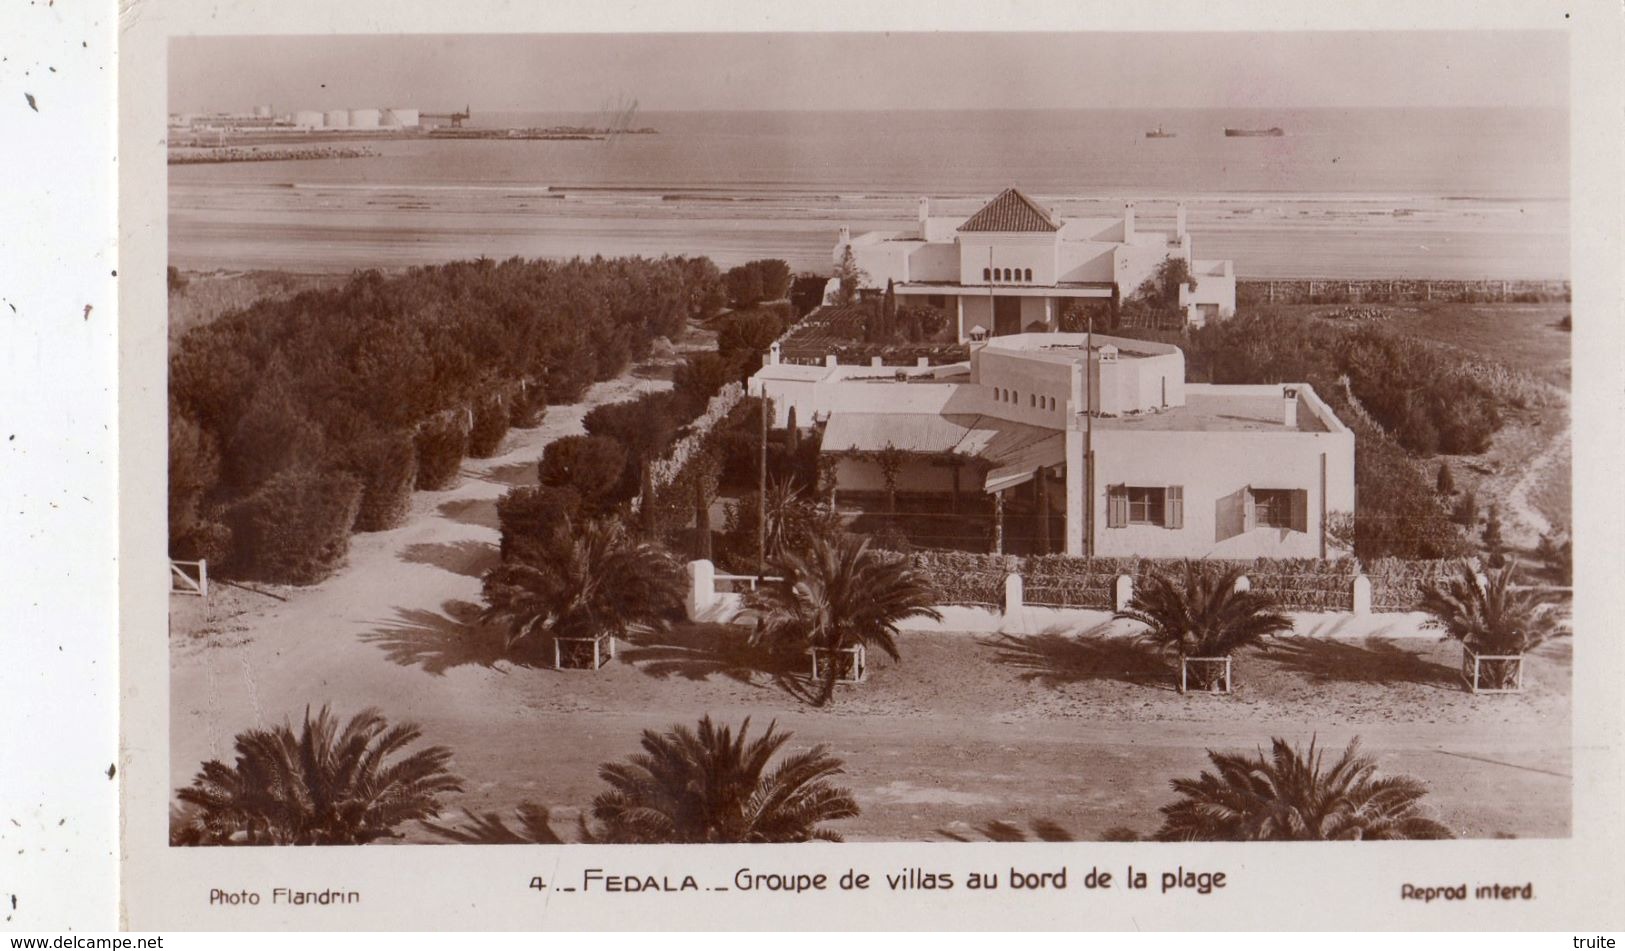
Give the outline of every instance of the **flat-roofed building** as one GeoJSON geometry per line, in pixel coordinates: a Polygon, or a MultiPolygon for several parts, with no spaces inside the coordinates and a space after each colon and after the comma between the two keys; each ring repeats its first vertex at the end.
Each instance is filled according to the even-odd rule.
{"type": "Polygon", "coordinates": [[[1002,522],[1008,509],[1034,521],[1026,550],[1082,555],[1223,558],[1340,556],[1327,528],[1335,516],[1354,512],[1354,435],[1306,383],[1241,386],[1186,383],[1183,352],[1175,345],[1110,336],[1044,332],[1010,335],[972,344],[969,362],[938,367],[808,366],[782,363],[774,350],[750,382],[751,392],[773,400],[775,426],[814,424],[823,428],[821,451],[829,459],[837,499],[859,500],[893,494],[940,499],[942,512],[969,511],[980,496],[993,517],[989,548],[1006,551],[1002,522]]]}
{"type": "Polygon", "coordinates": [[[991,336],[1061,328],[1069,307],[1110,304],[1136,292],[1166,259],[1185,260],[1194,281],[1181,286],[1178,303],[1191,325],[1235,313],[1235,280],[1232,262],[1194,259],[1183,203],[1176,208],[1174,234],[1138,230],[1133,203],[1127,204],[1121,218],[1061,218],[1014,186],[1000,193],[969,218],[932,216],[929,198],[920,197],[915,228],[898,231],[874,231],[855,236],[843,226],[832,256],[839,266],[849,249],[868,289],[883,289],[890,283],[901,302],[919,303],[944,309],[961,342],[972,338],[978,326],[991,336]]]}

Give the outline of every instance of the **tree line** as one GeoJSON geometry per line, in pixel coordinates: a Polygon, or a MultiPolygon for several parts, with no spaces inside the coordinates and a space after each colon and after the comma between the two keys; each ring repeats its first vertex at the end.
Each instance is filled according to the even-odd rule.
{"type": "Polygon", "coordinates": [[[170,545],[173,558],[207,558],[229,576],[305,584],[322,579],[343,561],[351,531],[383,530],[399,523],[415,489],[441,489],[454,482],[463,457],[493,455],[510,426],[536,426],[549,403],[573,403],[596,381],[609,379],[650,354],[656,338],[676,336],[690,319],[709,319],[725,301],[722,275],[707,258],[598,258],[561,261],[484,259],[416,268],[397,276],[361,271],[343,286],[258,302],[184,335],[170,357],[170,545]]]}

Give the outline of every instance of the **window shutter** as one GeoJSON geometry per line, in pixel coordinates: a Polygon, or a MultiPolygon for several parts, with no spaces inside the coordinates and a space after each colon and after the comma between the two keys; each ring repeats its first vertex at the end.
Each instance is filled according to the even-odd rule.
{"type": "Polygon", "coordinates": [[[1173,529],[1183,529],[1183,486],[1168,486],[1165,490],[1165,501],[1164,522],[1166,528],[1173,529]]]}
{"type": "Polygon", "coordinates": [[[1308,490],[1295,490],[1290,493],[1291,501],[1291,526],[1294,531],[1307,532],[1308,528],[1307,512],[1308,506],[1308,490]]]}
{"type": "Polygon", "coordinates": [[[1110,486],[1108,490],[1107,528],[1119,528],[1126,527],[1128,522],[1128,496],[1125,486],[1110,486]]]}
{"type": "Polygon", "coordinates": [[[1251,488],[1249,487],[1243,492],[1243,531],[1250,531],[1256,527],[1256,513],[1255,500],[1251,488]]]}

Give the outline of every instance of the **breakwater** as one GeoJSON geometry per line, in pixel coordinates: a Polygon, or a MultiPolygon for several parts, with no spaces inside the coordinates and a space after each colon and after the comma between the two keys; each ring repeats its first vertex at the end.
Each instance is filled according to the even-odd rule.
{"type": "Polygon", "coordinates": [[[262,149],[258,148],[218,147],[184,151],[171,150],[167,160],[170,165],[213,164],[225,163],[365,158],[379,156],[378,152],[369,148],[318,147],[262,149]]]}

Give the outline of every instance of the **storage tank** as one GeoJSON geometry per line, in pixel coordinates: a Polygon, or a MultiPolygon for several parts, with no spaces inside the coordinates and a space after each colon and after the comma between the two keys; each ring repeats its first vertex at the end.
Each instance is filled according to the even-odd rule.
{"type": "Polygon", "coordinates": [[[368,128],[375,129],[380,127],[381,110],[370,108],[363,109],[353,109],[349,111],[349,123],[351,128],[368,128]]]}
{"type": "Polygon", "coordinates": [[[324,113],[323,127],[327,128],[347,128],[349,125],[349,113],[345,110],[331,110],[324,113]]]}
{"type": "Polygon", "coordinates": [[[384,124],[388,126],[395,126],[405,128],[417,128],[420,124],[419,110],[415,109],[392,108],[386,110],[384,124]]]}
{"type": "Polygon", "coordinates": [[[294,113],[293,123],[296,127],[307,129],[320,129],[323,124],[323,115],[320,111],[310,110],[300,110],[294,113]]]}

